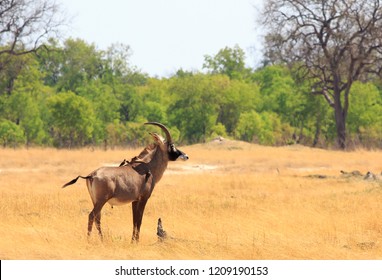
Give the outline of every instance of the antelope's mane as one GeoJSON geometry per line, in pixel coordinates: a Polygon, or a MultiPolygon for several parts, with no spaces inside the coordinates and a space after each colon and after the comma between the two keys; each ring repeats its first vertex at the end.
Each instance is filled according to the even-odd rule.
{"type": "Polygon", "coordinates": [[[140,153],[139,155],[132,158],[131,161],[132,162],[139,161],[147,163],[151,161],[154,155],[157,148],[158,148],[158,144],[154,143],[147,145],[140,153]]]}

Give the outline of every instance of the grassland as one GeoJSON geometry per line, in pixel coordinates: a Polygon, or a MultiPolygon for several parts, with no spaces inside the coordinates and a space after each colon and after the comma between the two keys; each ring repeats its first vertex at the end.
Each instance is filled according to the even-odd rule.
{"type": "Polygon", "coordinates": [[[171,162],[163,178],[156,187],[147,205],[142,227],[140,244],[131,244],[132,223],[131,204],[112,208],[107,205],[103,208],[102,225],[106,236],[102,243],[95,232],[89,240],[86,235],[88,214],[93,207],[83,180],[65,189],[60,186],[80,174],[85,175],[101,165],[117,164],[136,155],[140,151],[124,149],[107,151],[84,149],[79,150],[25,149],[20,150],[0,149],[0,259],[282,259],[382,259],[382,183],[378,181],[368,181],[361,178],[341,176],[340,170],[358,170],[365,173],[369,170],[378,173],[382,171],[382,151],[368,151],[362,150],[347,152],[321,150],[299,146],[277,147],[264,147],[243,143],[227,141],[222,143],[213,143],[181,147],[191,157],[188,162],[171,162]],[[156,225],[158,217],[162,218],[164,228],[171,237],[164,242],[157,242],[156,225]]]}

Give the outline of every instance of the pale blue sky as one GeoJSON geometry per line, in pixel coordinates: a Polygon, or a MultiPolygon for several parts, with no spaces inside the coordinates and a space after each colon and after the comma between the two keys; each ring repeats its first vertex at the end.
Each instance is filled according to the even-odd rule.
{"type": "Polygon", "coordinates": [[[247,53],[247,65],[254,68],[260,60],[261,49],[260,38],[256,18],[262,0],[105,0],[61,0],[62,5],[69,15],[73,16],[71,27],[66,36],[83,39],[89,43],[93,43],[100,49],[105,49],[113,43],[119,42],[130,45],[132,49],[131,64],[152,76],[169,76],[180,68],[187,70],[202,70],[205,55],[213,55],[226,46],[231,47],[238,45],[247,53]]]}

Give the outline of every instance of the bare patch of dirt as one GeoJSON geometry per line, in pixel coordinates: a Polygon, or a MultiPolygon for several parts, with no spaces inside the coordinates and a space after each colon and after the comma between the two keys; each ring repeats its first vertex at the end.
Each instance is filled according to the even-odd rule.
{"type": "Polygon", "coordinates": [[[168,169],[166,170],[166,174],[191,174],[207,172],[211,172],[217,170],[219,167],[215,165],[201,164],[192,164],[192,165],[172,166],[169,165],[168,169]]]}

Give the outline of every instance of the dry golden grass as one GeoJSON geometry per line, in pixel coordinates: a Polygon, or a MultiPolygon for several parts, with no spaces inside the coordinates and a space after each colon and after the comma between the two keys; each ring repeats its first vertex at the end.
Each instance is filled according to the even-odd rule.
{"type": "Polygon", "coordinates": [[[112,208],[106,204],[102,212],[102,224],[105,235],[104,243],[100,241],[95,231],[89,241],[86,235],[88,214],[93,207],[83,180],[65,189],[59,188],[65,183],[80,174],[85,175],[101,165],[116,164],[137,154],[140,150],[121,150],[105,151],[84,149],[71,151],[50,149],[0,150],[0,259],[382,259],[382,183],[355,178],[341,177],[340,170],[353,170],[382,172],[382,152],[361,150],[352,152],[329,151],[298,146],[280,147],[264,147],[237,142],[227,142],[181,147],[190,157],[189,162],[171,162],[162,180],[156,187],[147,205],[143,221],[140,244],[131,244],[132,224],[131,204],[112,208]],[[158,217],[162,218],[164,228],[171,238],[161,243],[157,242],[156,225],[158,217]],[[328,176],[325,180],[309,176],[319,174],[328,176]]]}

